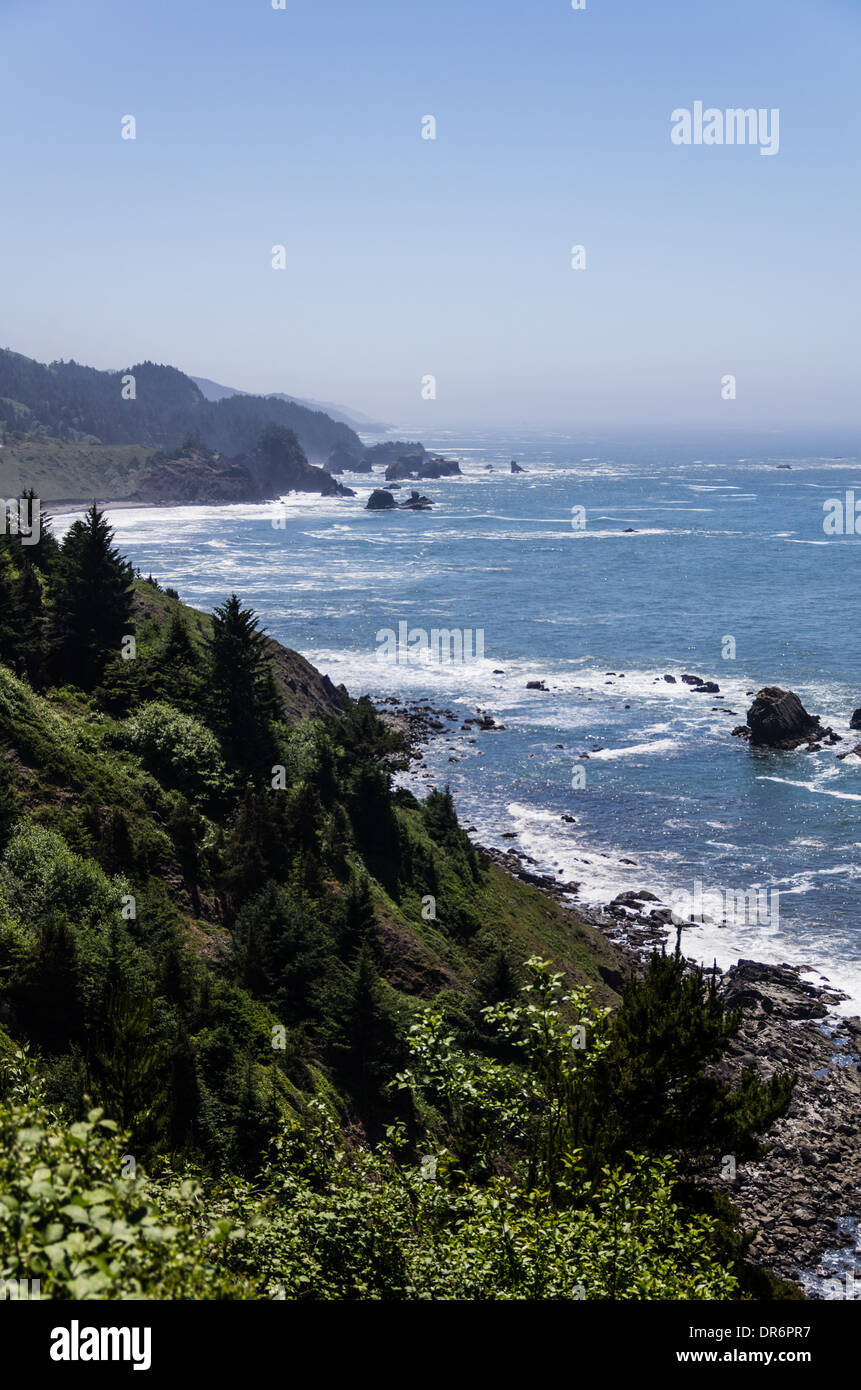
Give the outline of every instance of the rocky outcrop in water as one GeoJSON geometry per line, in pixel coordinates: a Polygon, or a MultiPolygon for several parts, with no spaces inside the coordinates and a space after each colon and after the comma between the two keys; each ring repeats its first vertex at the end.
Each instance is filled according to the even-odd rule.
{"type": "Polygon", "coordinates": [[[398,509],[409,510],[421,510],[430,509],[432,505],[431,501],[425,496],[419,494],[417,490],[412,490],[409,496],[403,502],[396,504],[398,509]]]}
{"type": "Polygon", "coordinates": [[[512,474],[523,473],[526,471],[514,460],[512,460],[510,466],[510,471],[512,474]]]}
{"type": "Polygon", "coordinates": [[[854,730],[861,730],[861,708],[857,708],[853,713],[850,720],[850,728],[854,730]]]}
{"type": "Polygon", "coordinates": [[[410,494],[403,502],[398,503],[390,492],[383,489],[375,489],[366,503],[366,510],[426,510],[432,507],[431,501],[414,490],[410,494]]]}
{"type": "Polygon", "coordinates": [[[388,510],[395,509],[397,505],[394,497],[390,492],[380,489],[375,489],[371,494],[366,504],[366,510],[388,510]]]}
{"type": "Polygon", "coordinates": [[[423,459],[427,451],[421,443],[398,440],[381,442],[366,449],[360,458],[360,470],[370,472],[374,467],[386,467],[400,457],[417,455],[423,459]]]}
{"type": "Polygon", "coordinates": [[[386,468],[385,476],[386,481],[392,481],[409,479],[430,480],[442,477],[459,475],[461,472],[459,463],[436,456],[412,454],[401,456],[386,468]]]}
{"type": "Polygon", "coordinates": [[[359,456],[343,446],[338,445],[331,452],[323,465],[324,469],[331,474],[338,474],[346,472],[370,472],[370,466],[366,467],[362,466],[359,456]]]}
{"type": "Polygon", "coordinates": [[[766,687],[759,691],[747,714],[747,724],[733,729],[733,734],[747,739],[752,746],[791,750],[805,744],[812,747],[824,741],[835,744],[840,738],[829,728],[823,727],[818,717],[807,712],[798,696],[793,692],[776,687],[766,687]]]}

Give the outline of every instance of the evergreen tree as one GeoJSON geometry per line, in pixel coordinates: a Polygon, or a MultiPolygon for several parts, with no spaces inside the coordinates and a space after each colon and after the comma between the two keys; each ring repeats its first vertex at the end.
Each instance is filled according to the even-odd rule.
{"type": "Polygon", "coordinates": [[[21,665],[20,636],[21,638],[20,617],[16,592],[16,576],[10,559],[8,541],[0,536],[0,661],[17,672],[21,665]]]}
{"type": "Polygon", "coordinates": [[[67,1051],[70,1045],[82,1038],[84,1022],[81,970],[73,933],[64,918],[52,918],[45,923],[32,953],[13,982],[10,993],[16,1017],[25,1034],[39,1043],[47,1052],[56,1053],[67,1051]]]}
{"type": "Polygon", "coordinates": [[[159,697],[185,711],[194,714],[198,714],[201,696],[206,684],[206,679],[202,659],[190,636],[187,625],[178,609],[173,614],[164,643],[156,655],[153,664],[154,673],[158,681],[159,697]]]}
{"type": "Polygon", "coordinates": [[[210,652],[212,669],[210,703],[212,721],[223,740],[227,754],[246,767],[257,767],[262,773],[267,763],[271,766],[274,754],[271,723],[283,713],[283,707],[275,685],[266,639],[252,610],[243,607],[235,594],[214,610],[210,652]]]}
{"type": "Polygon", "coordinates": [[[153,1005],[150,999],[134,995],[117,988],[109,993],[103,1024],[98,1034],[92,1056],[93,1075],[101,1099],[122,1128],[131,1130],[139,1142],[148,1145],[157,1140],[167,1119],[168,1101],[164,1063],[164,1046],[155,1034],[153,1005]]]}
{"type": "Polygon", "coordinates": [[[75,522],[65,538],[56,567],[50,625],[50,670],[55,681],[73,683],[86,690],[92,690],[101,677],[108,661],[119,652],[123,638],[133,631],[133,570],[113,546],[113,533],[103,514],[94,503],[83,521],[75,522]]]}
{"type": "Polygon", "coordinates": [[[383,1089],[396,1070],[401,1057],[401,1047],[398,1029],[386,999],[371,945],[366,942],[361,948],[349,981],[335,1049],[341,1074],[361,1113],[366,1119],[374,1117],[380,1106],[383,1089]]]}
{"type": "Polygon", "coordinates": [[[737,1086],[719,1079],[713,1071],[740,1026],[740,1013],[727,1011],[714,975],[691,969],[682,956],[654,953],[644,978],[629,982],[612,1023],[609,1046],[596,1063],[592,1076],[591,1139],[602,1162],[624,1160],[625,1152],[682,1155],[690,1171],[724,1153],[733,1153],[740,1159],[758,1153],[758,1139],[788,1107],[795,1082],[795,1076],[777,1073],[767,1082],[760,1081],[752,1069],[743,1072],[737,1086]]]}
{"type": "Polygon", "coordinates": [[[24,489],[22,499],[27,504],[25,515],[32,518],[38,508],[39,518],[38,528],[31,528],[37,532],[35,542],[29,539],[26,547],[22,545],[22,549],[37,570],[48,573],[57,561],[60,548],[52,529],[52,517],[37,499],[34,489],[24,489]]]}
{"type": "Polygon", "coordinates": [[[28,552],[23,552],[19,576],[14,587],[14,598],[18,631],[19,668],[31,683],[37,686],[41,682],[44,654],[44,613],[41,584],[28,552]]]}
{"type": "Polygon", "coordinates": [[[345,959],[354,961],[365,945],[370,948],[375,964],[379,965],[382,955],[382,948],[374,905],[367,876],[352,874],[344,902],[344,916],[342,934],[342,951],[345,959]]]}

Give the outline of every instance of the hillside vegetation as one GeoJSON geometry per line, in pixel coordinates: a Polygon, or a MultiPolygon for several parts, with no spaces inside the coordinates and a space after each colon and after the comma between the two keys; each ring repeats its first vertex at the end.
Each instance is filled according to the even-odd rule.
{"type": "Polygon", "coordinates": [[[69,442],[174,449],[188,435],[197,435],[216,452],[228,456],[253,451],[263,428],[276,425],[293,431],[311,461],[324,460],[336,445],[361,450],[360,439],[348,425],[330,419],[326,414],[280,398],[242,395],[209,402],[192,379],[173,367],[145,362],[114,372],[101,371],[70,361],[46,365],[9,350],[0,350],[0,426],[11,444],[18,435],[45,436],[69,442]],[[123,377],[134,378],[134,399],[126,399],[123,377]]]}
{"type": "Polygon", "coordinates": [[[724,1010],[716,984],[674,957],[655,956],[642,977],[590,926],[498,867],[464,834],[446,788],[419,800],[392,785],[405,750],[366,700],[351,701],[300,657],[270,641],[236,595],[206,616],[125,564],[96,506],[57,545],[45,515],[38,545],[0,537],[0,1278],[38,1278],[50,1297],[263,1298],[727,1298],[788,1292],[748,1263],[732,1209],[705,1185],[723,1154],[750,1155],[791,1097],[792,1077],[720,1083],[711,1071],[739,1023],[724,1010]]]}

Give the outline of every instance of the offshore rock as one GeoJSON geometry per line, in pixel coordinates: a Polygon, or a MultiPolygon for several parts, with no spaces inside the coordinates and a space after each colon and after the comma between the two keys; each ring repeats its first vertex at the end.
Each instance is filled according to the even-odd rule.
{"type": "Polygon", "coordinates": [[[748,739],[751,745],[789,750],[824,740],[832,743],[840,740],[830,728],[824,728],[817,716],[808,714],[796,693],[776,687],[766,687],[759,691],[747,714],[747,725],[733,730],[734,734],[748,739]]]}

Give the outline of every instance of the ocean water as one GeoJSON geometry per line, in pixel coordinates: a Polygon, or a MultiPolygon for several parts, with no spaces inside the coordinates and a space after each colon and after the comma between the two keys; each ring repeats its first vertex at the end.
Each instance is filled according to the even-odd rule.
{"type": "Polygon", "coordinates": [[[420,484],[435,506],[429,513],[368,514],[363,505],[380,476],[343,478],[358,494],[354,500],[291,496],[278,505],[117,510],[110,514],[120,548],[145,574],[151,572],[190,603],[209,608],[234,590],[258,611],[269,633],[300,651],[354,694],[425,699],[458,715],[431,748],[413,786],[450,782],[463,819],[482,842],[527,853],[541,870],[578,883],[582,902],[603,903],[625,889],[648,888],[665,901],[678,892],[767,893],[764,921],[713,919],[684,933],[686,954],[726,966],[741,956],[802,964],[847,992],[846,1013],[861,1009],[861,930],[857,899],[861,842],[861,758],[836,759],[861,739],[849,730],[850,713],[861,704],[861,628],[856,607],[861,569],[861,536],[824,534],[824,503],[854,488],[861,502],[861,457],[844,441],[745,438],[641,443],[564,435],[436,435],[408,427],[399,433],[459,459],[465,476],[420,484]],[[794,689],[845,741],[818,754],[754,752],[730,731],[744,719],[753,692],[768,683],[794,689]],[[449,664],[381,657],[378,634],[403,622],[411,629],[457,629],[483,633],[483,657],[449,664]],[[678,679],[684,671],[718,682],[722,696],[696,694],[678,679]],[[459,727],[479,708],[506,727],[497,733],[459,727]],[[526,690],[529,680],[544,680],[549,692],[526,690]],[[528,471],[510,475],[512,456],[528,471]]]}

